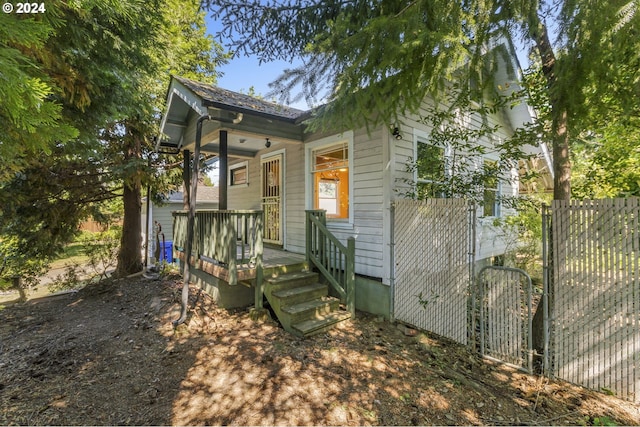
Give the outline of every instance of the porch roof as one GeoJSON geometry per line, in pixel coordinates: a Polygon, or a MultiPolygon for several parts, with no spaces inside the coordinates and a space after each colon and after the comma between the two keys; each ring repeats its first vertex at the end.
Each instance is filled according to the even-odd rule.
{"type": "Polygon", "coordinates": [[[175,78],[203,99],[203,105],[238,112],[252,114],[261,114],[279,119],[283,119],[295,122],[299,118],[304,115],[306,111],[266,101],[258,98],[224,89],[219,87],[203,83],[180,77],[175,78]]]}
{"type": "Polygon", "coordinates": [[[302,142],[303,132],[302,122],[308,117],[308,112],[290,107],[281,105],[207,84],[180,77],[173,76],[167,95],[167,110],[163,117],[156,149],[176,152],[190,148],[195,142],[195,124],[198,118],[205,114],[211,115],[213,120],[203,122],[202,153],[219,154],[219,130],[228,131],[228,151],[230,157],[245,158],[254,157],[258,151],[265,147],[267,137],[272,145],[302,142]],[[242,120],[238,123],[228,123],[237,117],[242,113],[242,120]],[[216,118],[223,119],[217,122],[216,118]]]}

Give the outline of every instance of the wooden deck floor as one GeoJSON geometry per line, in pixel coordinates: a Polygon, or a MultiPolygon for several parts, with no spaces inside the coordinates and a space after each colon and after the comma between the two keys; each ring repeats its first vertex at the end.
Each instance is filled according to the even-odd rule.
{"type": "Polygon", "coordinates": [[[305,261],[305,255],[286,251],[273,248],[269,248],[265,247],[263,253],[263,269],[272,268],[301,263],[305,261]]]}
{"type": "MultiPolygon", "coordinates": [[[[218,264],[212,260],[202,257],[196,263],[196,267],[207,273],[230,283],[233,281],[243,281],[254,279],[256,276],[256,270],[254,262],[237,264],[237,276],[236,280],[230,277],[230,272],[227,266],[218,264]]],[[[306,259],[305,255],[295,253],[273,248],[265,247],[263,251],[263,271],[265,275],[274,274],[276,270],[304,263],[306,259]]],[[[185,261],[184,253],[180,252],[176,255],[180,260],[185,261]]],[[[240,249],[238,255],[241,256],[240,249]]]]}

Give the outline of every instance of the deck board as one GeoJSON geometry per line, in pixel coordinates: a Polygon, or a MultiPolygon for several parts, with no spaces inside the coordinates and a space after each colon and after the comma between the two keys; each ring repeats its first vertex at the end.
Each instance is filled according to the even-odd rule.
{"type": "MultiPolygon", "coordinates": [[[[270,269],[274,269],[282,267],[304,263],[306,259],[305,255],[274,248],[265,247],[263,253],[263,270],[267,271],[270,269]]],[[[197,263],[197,267],[207,273],[226,281],[229,281],[229,271],[226,266],[217,264],[208,259],[201,258],[197,263]]],[[[256,277],[255,264],[243,263],[238,265],[238,281],[251,280],[256,277]]],[[[183,261],[185,260],[184,253],[180,252],[177,257],[183,261]]],[[[241,257],[241,249],[238,247],[238,257],[241,257]]]]}
{"type": "Polygon", "coordinates": [[[295,264],[301,263],[305,261],[305,255],[286,251],[273,248],[264,248],[263,259],[263,264],[264,268],[269,268],[295,264]]]}

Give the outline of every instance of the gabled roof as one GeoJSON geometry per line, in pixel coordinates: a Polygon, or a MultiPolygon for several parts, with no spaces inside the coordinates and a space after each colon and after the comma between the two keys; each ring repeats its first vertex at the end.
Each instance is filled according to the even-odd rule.
{"type": "Polygon", "coordinates": [[[191,90],[202,99],[205,105],[233,111],[243,112],[258,113],[294,121],[308,112],[305,111],[274,103],[250,96],[217,87],[209,84],[203,83],[180,77],[173,77],[191,90]]]}
{"type": "MultiPolygon", "coordinates": [[[[199,202],[205,202],[218,203],[219,200],[218,187],[210,186],[198,185],[196,201],[199,202]]],[[[179,203],[183,203],[183,191],[172,191],[165,196],[165,202],[170,204],[179,203]]]]}
{"type": "Polygon", "coordinates": [[[204,153],[219,154],[219,130],[223,129],[228,131],[228,152],[231,157],[250,158],[265,146],[265,138],[271,138],[274,144],[281,143],[302,143],[304,128],[302,121],[309,117],[308,113],[302,110],[281,105],[182,77],[172,76],[167,95],[167,109],[162,119],[156,148],[170,150],[173,154],[183,149],[188,149],[195,144],[195,124],[198,118],[208,114],[212,118],[203,122],[201,148],[204,153]]]}

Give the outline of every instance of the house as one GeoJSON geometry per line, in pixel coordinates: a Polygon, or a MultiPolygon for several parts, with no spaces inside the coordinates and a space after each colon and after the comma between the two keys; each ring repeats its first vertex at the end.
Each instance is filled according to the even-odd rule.
{"type": "MultiPolygon", "coordinates": [[[[163,241],[169,245],[173,242],[173,219],[172,212],[182,210],[184,205],[184,195],[183,191],[171,191],[164,198],[162,203],[155,203],[151,200],[143,199],[141,215],[141,223],[147,256],[150,261],[154,259],[155,244],[156,234],[160,233],[159,239],[161,246],[163,241]]],[[[197,192],[197,203],[198,209],[218,209],[218,190],[216,187],[200,185],[197,192]]],[[[173,257],[167,256],[168,259],[173,257]]]]}
{"type": "MultiPolygon", "coordinates": [[[[303,307],[293,307],[286,314],[286,286],[276,280],[279,276],[293,278],[311,269],[320,270],[320,282],[332,282],[331,276],[341,277],[335,281],[355,282],[355,290],[329,283],[329,287],[349,306],[389,318],[393,311],[394,243],[392,206],[412,184],[429,185],[431,177],[406,166],[420,156],[426,155],[443,164],[448,160],[446,150],[430,145],[430,129],[415,115],[404,116],[401,123],[369,129],[352,129],[318,133],[306,133],[304,123],[310,113],[180,77],[173,77],[168,92],[166,113],[162,120],[158,150],[194,152],[197,142],[202,152],[220,156],[220,185],[219,214],[207,213],[197,219],[195,249],[190,258],[180,251],[186,236],[175,237],[178,256],[185,262],[190,259],[199,282],[224,304],[251,304],[253,297],[256,307],[261,306],[263,293],[285,327],[303,307]],[[300,271],[287,270],[286,263],[268,267],[268,250],[274,256],[304,264],[300,271]],[[224,243],[206,243],[216,241],[232,233],[232,237],[224,243]],[[203,228],[219,230],[212,233],[203,228]]],[[[518,183],[488,189],[493,201],[480,207],[481,223],[477,231],[476,261],[482,262],[504,253],[505,247],[492,228],[492,217],[508,214],[508,209],[500,206],[496,193],[517,195],[518,183]]],[[[532,119],[526,106],[516,106],[484,118],[502,126],[500,138],[506,138],[519,126],[532,119]]],[[[324,330],[326,325],[304,325],[292,332],[304,335],[324,330]]],[[[312,318],[331,316],[333,309],[319,307],[317,302],[312,318]]],[[[185,212],[175,217],[179,228],[186,226],[185,212]]],[[[503,79],[515,87],[517,78],[505,75],[503,79]]],[[[303,278],[302,283],[308,287],[318,279],[303,278]]],[[[467,117],[469,127],[483,117],[467,117]]],[[[489,153],[484,161],[497,161],[489,153]]]]}

